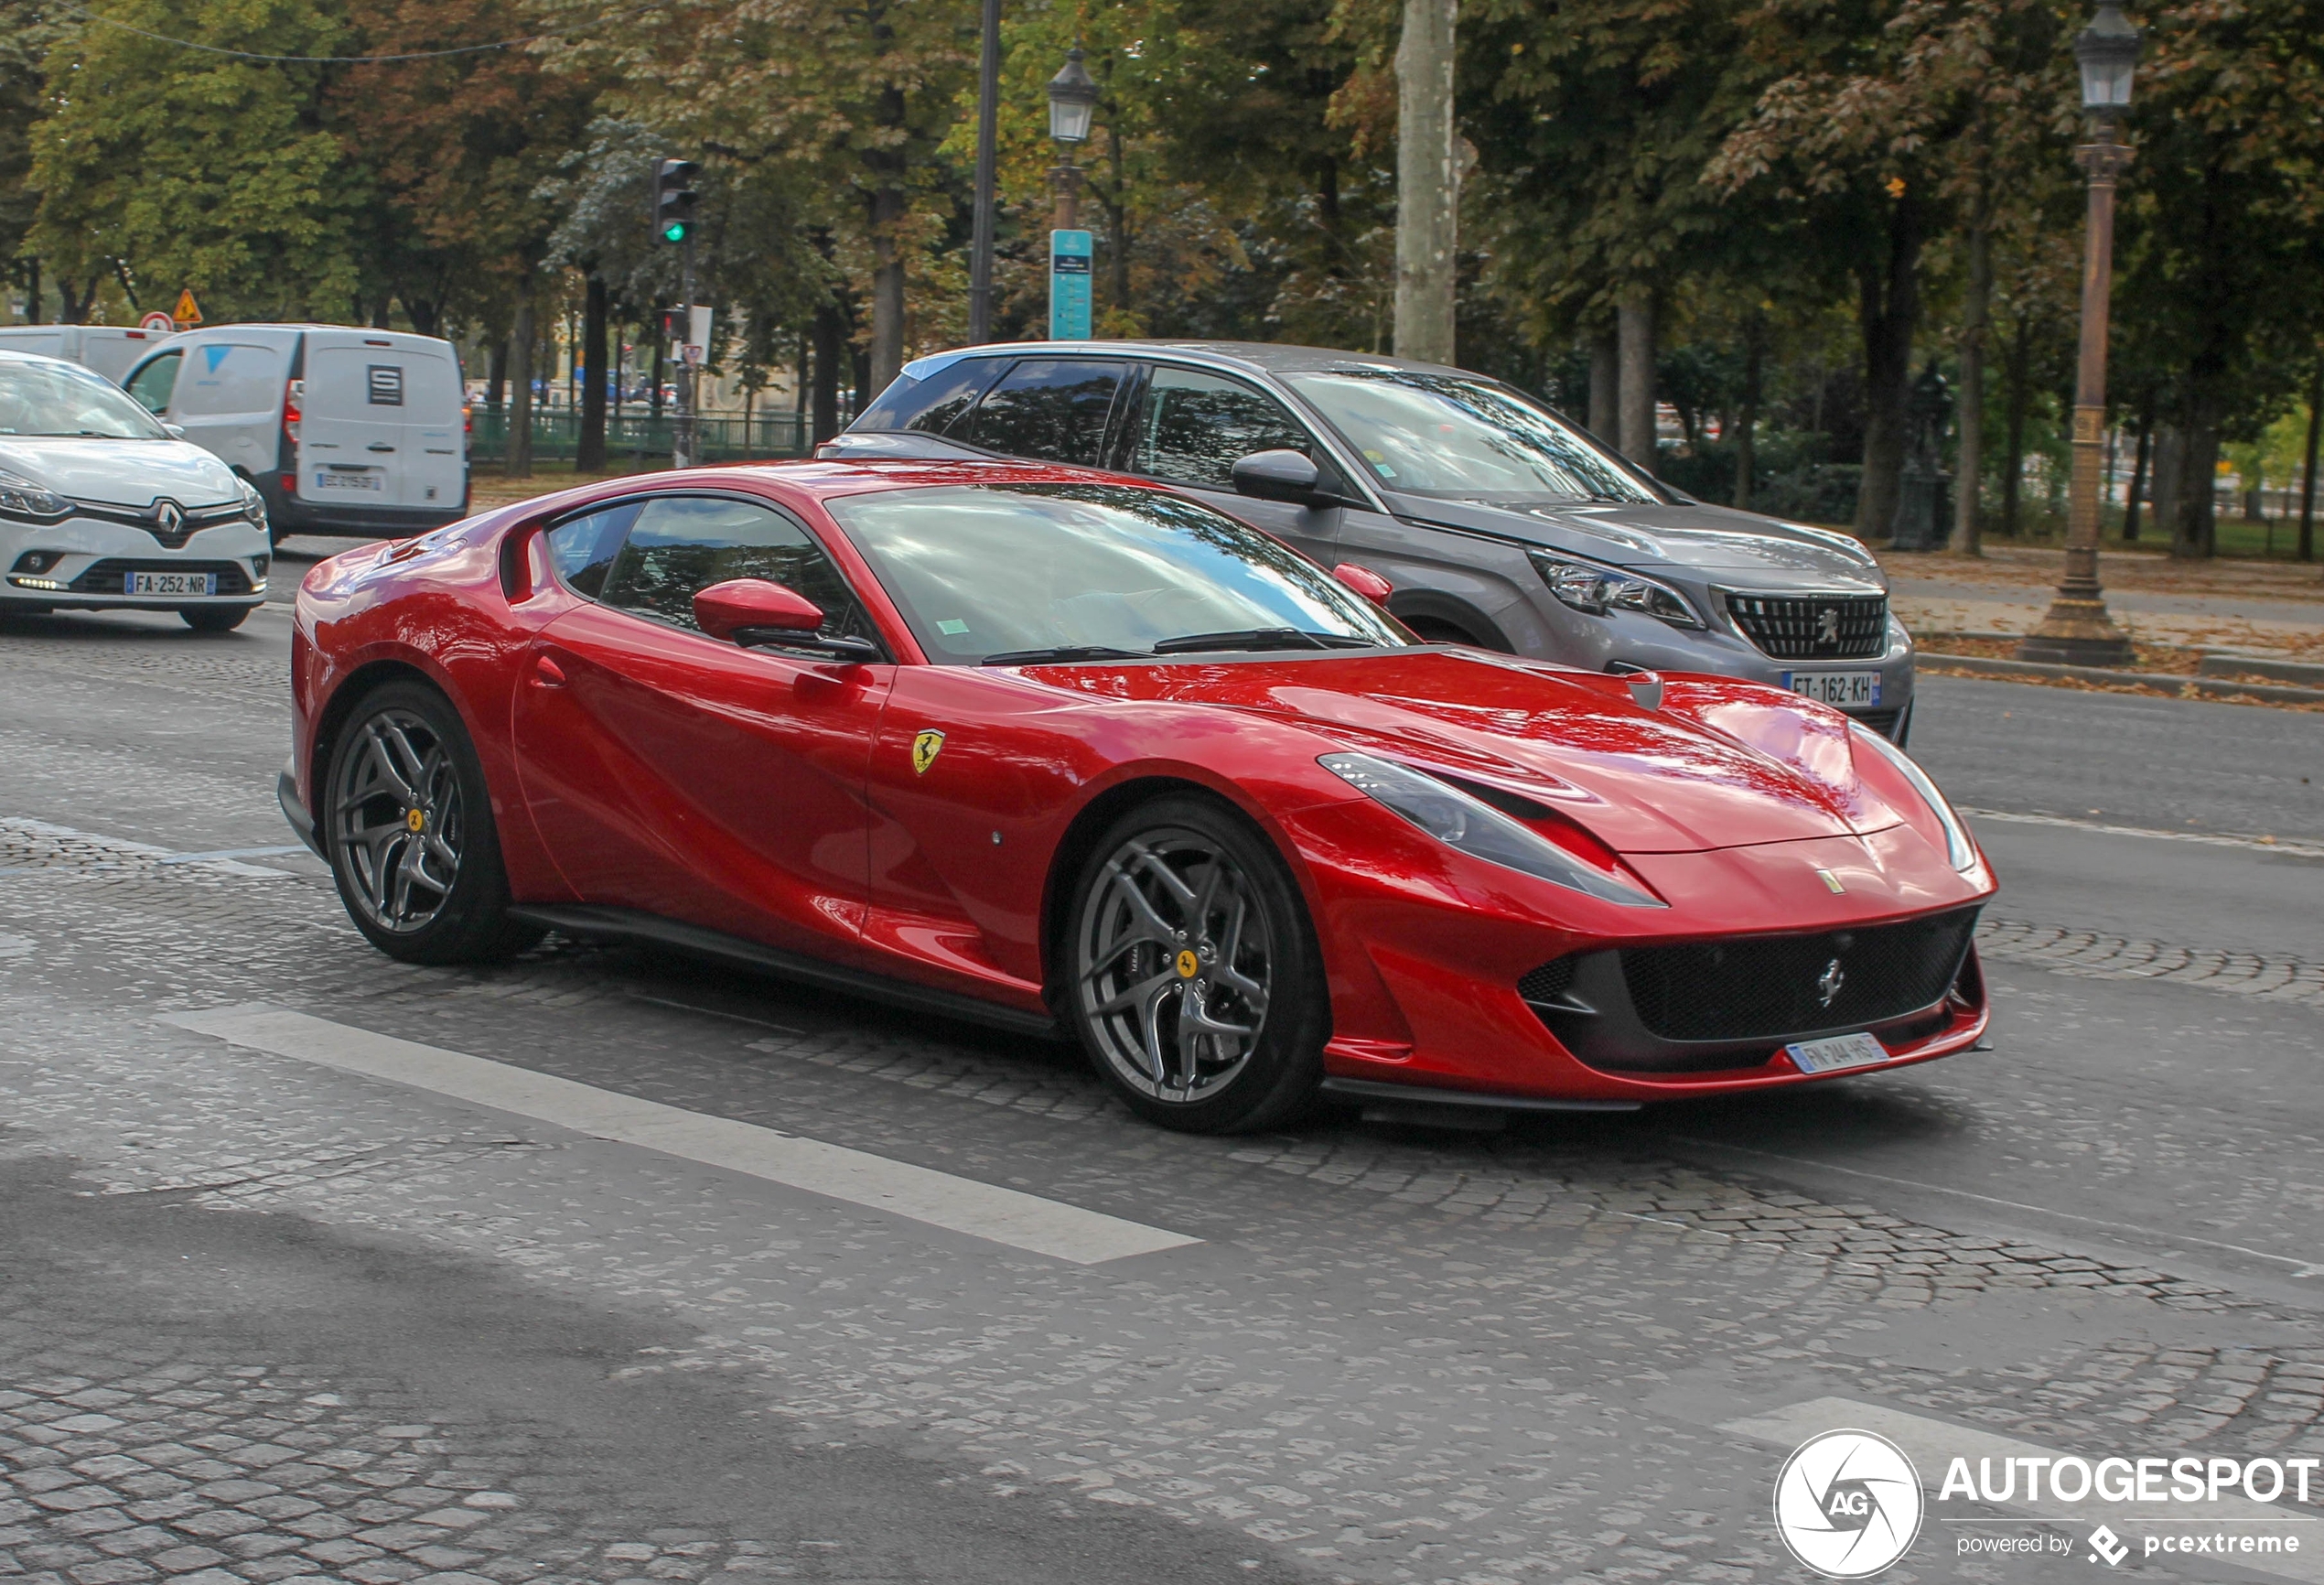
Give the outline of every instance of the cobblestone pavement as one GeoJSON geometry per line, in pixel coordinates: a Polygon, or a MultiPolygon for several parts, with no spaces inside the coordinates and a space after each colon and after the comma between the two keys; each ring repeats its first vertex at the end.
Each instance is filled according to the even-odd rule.
{"type": "MultiPolygon", "coordinates": [[[[496,970],[417,970],[383,961],[355,936],[311,859],[266,853],[280,825],[220,818],[198,838],[120,837],[0,764],[0,1569],[49,1585],[737,1580],[769,1575],[842,1580],[1736,1580],[1797,1577],[1763,1515],[1781,1454],[1715,1429],[1744,1414],[1833,1396],[2083,1453],[2324,1457],[2324,1336],[2299,1256],[2315,1255],[2311,1069],[2321,1025],[2304,961],[2259,995],[2190,995],[2234,973],[2235,954],[2146,947],[2071,923],[1988,927],[2008,1065],[1972,1057],[1791,1099],[1641,1118],[1548,1118],[1476,1137],[1333,1120],[1253,1139],[1193,1140],[1137,1126],[1064,1053],[638,953],[557,942],[496,970]],[[153,1014],[254,1000],[1174,1228],[1203,1243],[1103,1267],[1073,1267],[764,1182],[166,1028],[153,1014]],[[2214,1035],[2242,1056],[2190,1084],[2190,1043],[2214,1035]]],[[[1924,1545],[1889,1578],[1999,1580],[2030,1570],[1924,1545]]],[[[166,807],[168,767],[130,751],[106,796],[166,807]]],[[[247,678],[171,672],[201,725],[247,678]]],[[[95,689],[112,658],[96,651],[53,675],[95,689]]],[[[0,745],[52,728],[0,718],[0,745]]]]}

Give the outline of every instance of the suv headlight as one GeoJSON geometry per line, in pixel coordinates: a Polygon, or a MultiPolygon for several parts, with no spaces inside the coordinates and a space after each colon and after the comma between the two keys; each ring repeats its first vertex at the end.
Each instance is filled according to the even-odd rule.
{"type": "Polygon", "coordinates": [[[1527,555],[1554,595],[1567,607],[1598,616],[1615,609],[1639,610],[1676,626],[1704,626],[1690,603],[1676,590],[1655,579],[1554,552],[1533,549],[1527,555]]]}
{"type": "Polygon", "coordinates": [[[1322,755],[1318,763],[1447,846],[1469,855],[1623,907],[1666,907],[1662,901],[1587,865],[1515,819],[1438,779],[1400,764],[1359,751],[1322,755]]]}
{"type": "Polygon", "coordinates": [[[1978,863],[1977,851],[1961,820],[1933,782],[1907,753],[1881,735],[1851,719],[1848,727],[1852,741],[1860,747],[1867,747],[1889,761],[1915,788],[1938,819],[1944,831],[1949,863],[1957,871],[1966,872],[1978,863]]]}
{"type": "Polygon", "coordinates": [[[0,471],[0,515],[41,523],[56,523],[72,515],[72,503],[64,497],[16,475],[0,471]]]}

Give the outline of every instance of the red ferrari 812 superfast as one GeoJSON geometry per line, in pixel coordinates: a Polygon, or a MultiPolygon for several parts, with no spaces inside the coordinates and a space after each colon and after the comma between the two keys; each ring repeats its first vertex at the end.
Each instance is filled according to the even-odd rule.
{"type": "Polygon", "coordinates": [[[1226,1132],[1275,1124],[1319,1097],[1589,1109],[1798,1084],[1940,1057],[1976,1043],[1989,1018],[1972,927],[1995,882],[1956,814],[1906,754],[1830,708],[1758,685],[1703,676],[1599,675],[1414,638],[1372,601],[1386,585],[1360,567],[1327,572],[1252,528],[1167,491],[1106,474],[1006,463],[895,461],[703,469],[595,484],[329,559],[308,573],[296,602],[295,749],[280,787],[285,814],[329,864],[353,922],[384,953],[427,964],[506,956],[550,932],[683,948],[918,1008],[1077,1040],[1134,1110],[1170,1127],[1226,1132]]]}

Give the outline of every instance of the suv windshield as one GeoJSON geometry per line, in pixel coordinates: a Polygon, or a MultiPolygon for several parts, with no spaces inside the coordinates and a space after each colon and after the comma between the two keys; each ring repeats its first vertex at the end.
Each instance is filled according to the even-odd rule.
{"type": "Polygon", "coordinates": [[[142,439],[165,439],[167,434],[153,417],[118,388],[96,374],[65,364],[0,360],[0,435],[142,439]]]}
{"type": "Polygon", "coordinates": [[[1161,648],[1195,659],[1224,652],[1405,645],[1408,642],[1384,615],[1282,544],[1195,502],[1153,491],[1114,485],[963,485],[891,491],[832,500],[828,509],[863,555],[931,659],[947,664],[1145,657],[1161,648]]]}
{"type": "Polygon", "coordinates": [[[1553,500],[1652,502],[1661,499],[1565,423],[1509,387],[1478,378],[1385,370],[1286,374],[1282,377],[1338,428],[1387,489],[1421,495],[1504,501],[1553,500]]]}

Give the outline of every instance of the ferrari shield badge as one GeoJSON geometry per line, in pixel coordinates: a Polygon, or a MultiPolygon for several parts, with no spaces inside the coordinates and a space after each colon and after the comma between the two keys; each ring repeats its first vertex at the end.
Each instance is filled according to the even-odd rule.
{"type": "Polygon", "coordinates": [[[944,734],[939,730],[927,729],[918,732],[913,740],[911,750],[913,767],[917,774],[925,774],[935,760],[944,743],[944,734]]]}

